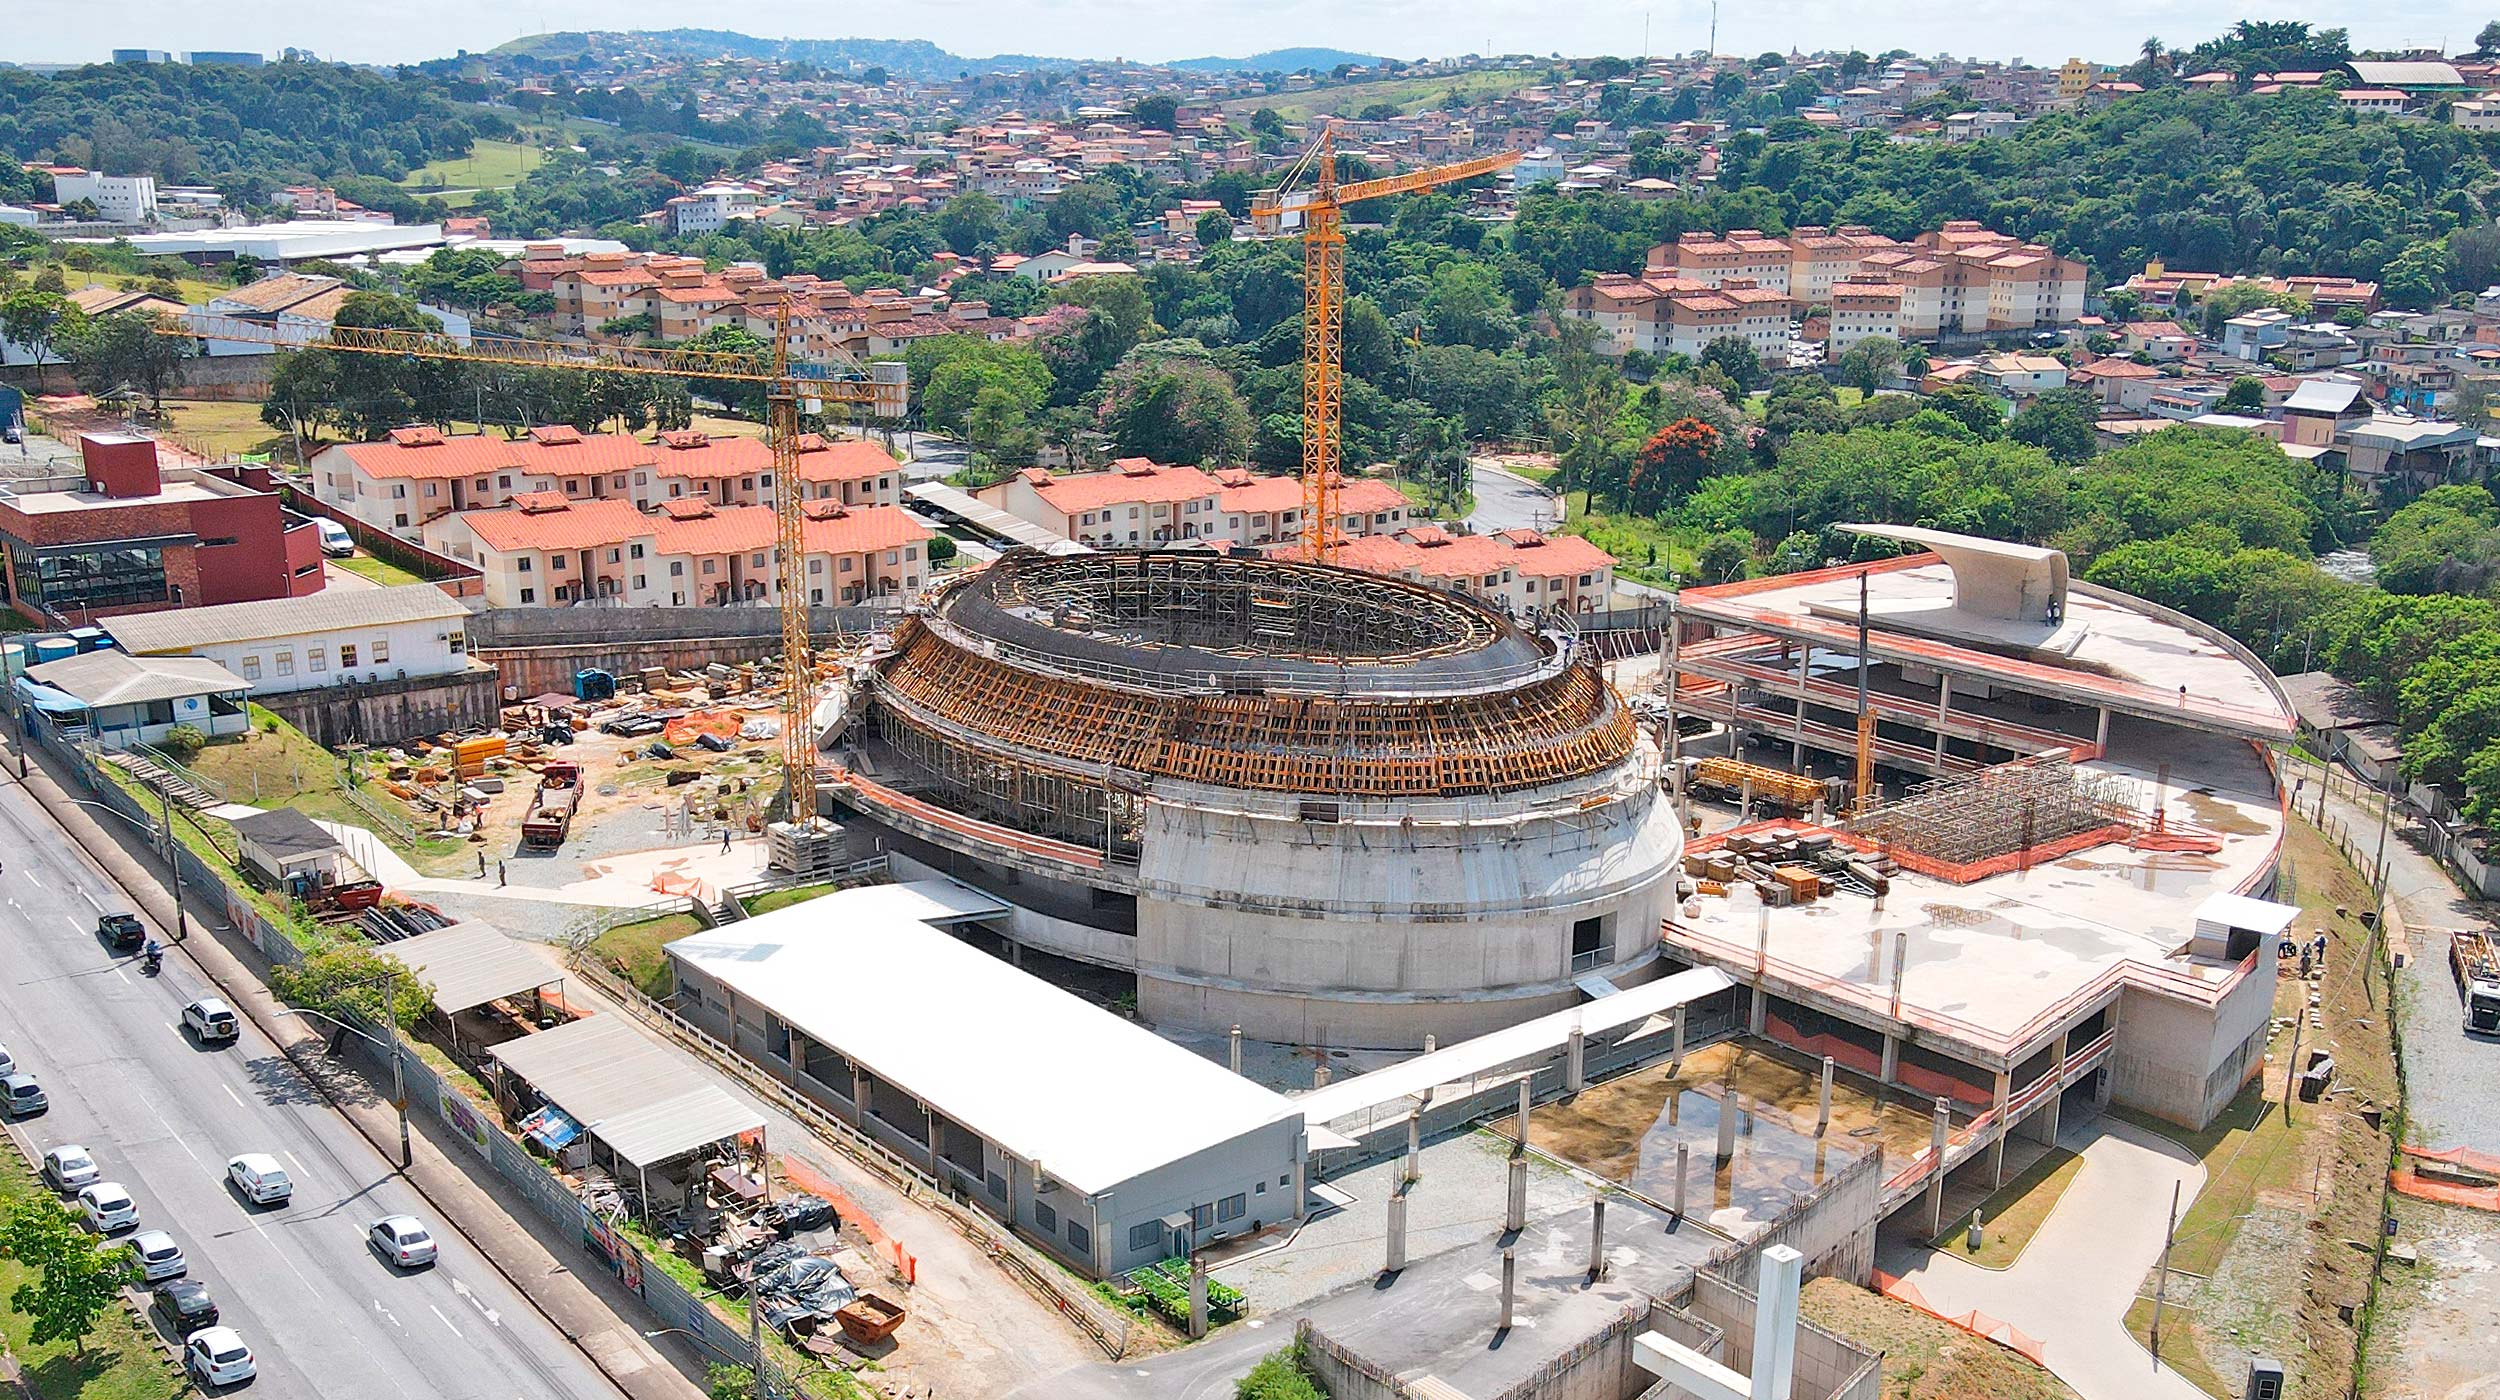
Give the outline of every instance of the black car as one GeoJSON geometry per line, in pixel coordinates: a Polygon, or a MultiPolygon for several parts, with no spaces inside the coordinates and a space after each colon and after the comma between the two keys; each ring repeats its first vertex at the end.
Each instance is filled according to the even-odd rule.
{"type": "Polygon", "coordinates": [[[147,940],[145,929],[135,915],[128,913],[112,913],[99,916],[97,933],[115,950],[132,950],[140,948],[147,940]]]}
{"type": "Polygon", "coordinates": [[[164,1320],[175,1337],[180,1338],[217,1323],[220,1312],[205,1284],[184,1277],[163,1283],[153,1288],[153,1308],[164,1320]]]}

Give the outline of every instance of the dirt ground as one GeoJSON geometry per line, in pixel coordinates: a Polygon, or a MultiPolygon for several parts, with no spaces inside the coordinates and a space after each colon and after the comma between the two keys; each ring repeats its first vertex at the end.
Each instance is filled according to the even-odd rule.
{"type": "Polygon", "coordinates": [[[1808,1069],[1799,1058],[1760,1043],[1720,1043],[1689,1054],[1673,1076],[1664,1062],[1588,1089],[1571,1100],[1537,1107],[1530,1115],[1530,1141],[1534,1147],[1661,1201],[1672,1200],[1676,1145],[1691,1145],[1693,1188],[1708,1187],[1712,1211],[1735,1211],[1758,1220],[1872,1147],[1880,1144],[1889,1152],[1914,1151],[1928,1141],[1929,1120],[1900,1104],[1881,1104],[1860,1085],[1836,1082],[1831,1129],[1819,1142],[1813,1136],[1820,1068],[1808,1069]],[[1712,1171],[1721,1106],[1732,1103],[1738,1112],[1737,1153],[1725,1171],[1712,1171]]]}
{"type": "Polygon", "coordinates": [[[2371,1334],[2363,1393],[2372,1400],[2500,1400],[2500,1270],[2500,1215],[2399,1197],[2395,1209],[2399,1224],[2398,1243],[2413,1245],[2419,1262],[2389,1264],[2371,1334]]]}
{"type": "Polygon", "coordinates": [[[2050,1373],[2007,1348],[1956,1328],[1908,1305],[1834,1278],[1810,1280],[1803,1289],[1800,1308],[1805,1319],[1882,1354],[1882,1395],[1885,1400],[2076,1400],[2076,1392],[2050,1373]]]}

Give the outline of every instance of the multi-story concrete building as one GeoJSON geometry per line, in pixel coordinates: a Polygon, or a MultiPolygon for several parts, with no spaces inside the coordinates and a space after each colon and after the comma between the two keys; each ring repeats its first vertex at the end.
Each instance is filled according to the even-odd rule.
{"type": "Polygon", "coordinates": [[[669,199],[664,207],[672,232],[680,236],[691,236],[718,231],[732,221],[752,217],[756,214],[761,203],[761,194],[754,187],[745,184],[715,183],[669,199]]]}
{"type": "Polygon", "coordinates": [[[1614,558],[1582,537],[1519,529],[1464,535],[1437,524],[1424,523],[1342,544],[1331,558],[1337,564],[1469,594],[1513,616],[1526,617],[1549,613],[1582,614],[1607,608],[1613,587],[1614,558]]]}
{"type": "Polygon", "coordinates": [[[1564,313],[1594,322],[1602,333],[1601,348],[1615,355],[1637,350],[1653,355],[1678,354],[1697,358],[1712,341],[1730,336],[1747,342],[1766,364],[1785,364],[1795,303],[1786,293],[1755,285],[1741,278],[1724,278],[1714,285],[1690,278],[1653,275],[1636,278],[1621,274],[1600,274],[1588,284],[1565,294],[1564,313]]]}
{"type": "MultiPolygon", "coordinates": [[[[1234,468],[1211,474],[1197,467],[1160,465],[1144,458],[1128,458],[1098,472],[1063,474],[1040,468],[1027,469],[977,493],[982,500],[1057,535],[1094,548],[1146,548],[1198,540],[1255,547],[1299,535],[1303,527],[1301,482],[1294,477],[1262,477],[1234,468]]],[[[1398,529],[1405,524],[1409,507],[1404,495],[1386,483],[1359,479],[1341,483],[1338,498],[1340,535],[1352,538],[1398,529]]]]}
{"type": "Polygon", "coordinates": [[[94,205],[102,222],[141,225],[153,221],[157,212],[156,182],[152,176],[111,176],[77,167],[52,167],[56,203],[66,206],[83,200],[94,205]]]}

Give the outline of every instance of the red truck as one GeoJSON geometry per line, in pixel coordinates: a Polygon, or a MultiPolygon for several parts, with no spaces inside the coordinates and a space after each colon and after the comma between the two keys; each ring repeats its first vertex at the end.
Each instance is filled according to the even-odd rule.
{"type": "Polygon", "coordinates": [[[577,764],[550,762],[541,770],[540,783],[533,795],[531,805],[522,823],[521,837],[524,847],[552,850],[563,843],[582,797],[581,773],[577,764]]]}

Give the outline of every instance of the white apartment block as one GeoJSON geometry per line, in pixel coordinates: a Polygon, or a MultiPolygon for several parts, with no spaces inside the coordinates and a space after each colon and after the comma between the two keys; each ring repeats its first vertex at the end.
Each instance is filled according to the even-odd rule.
{"type": "Polygon", "coordinates": [[[153,222],[158,210],[156,182],[152,176],[113,176],[82,170],[63,173],[56,170],[54,180],[56,202],[64,206],[83,200],[91,201],[98,209],[100,218],[105,222],[136,224],[153,222]]]}
{"type": "Polygon", "coordinates": [[[716,232],[732,220],[753,217],[760,207],[761,197],[757,190],[745,185],[716,183],[670,199],[665,205],[674,234],[685,236],[716,232]]]}

